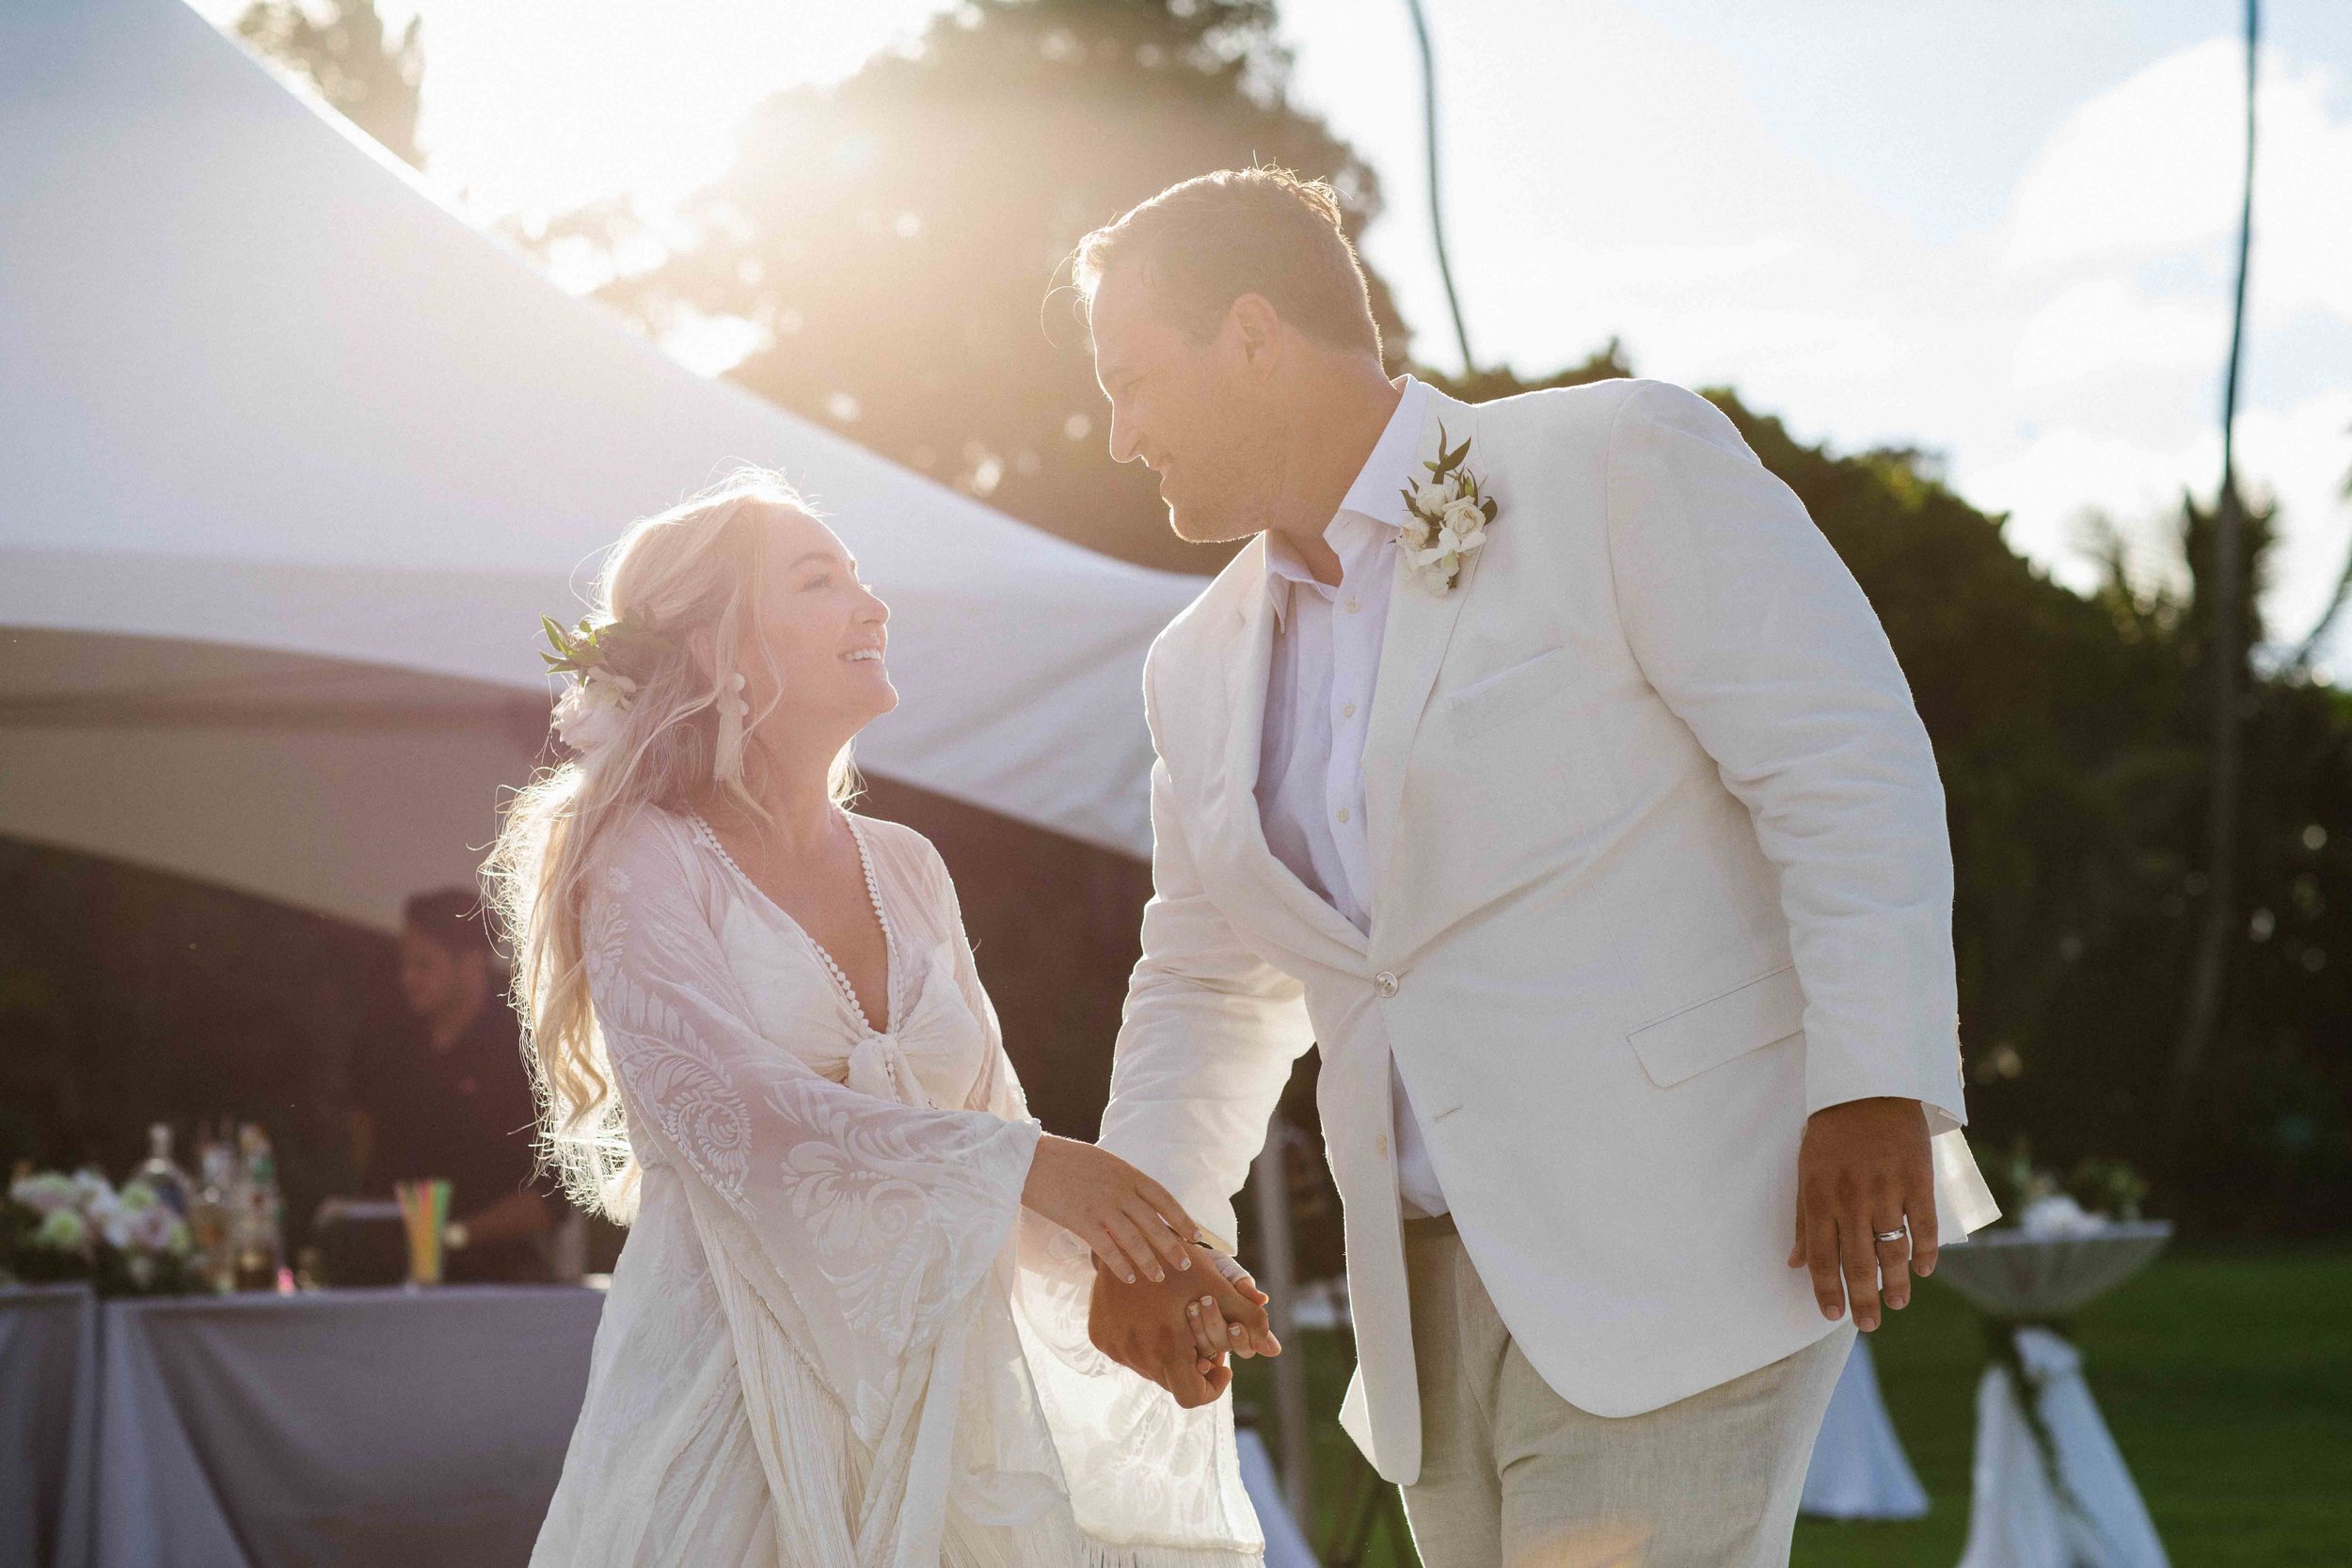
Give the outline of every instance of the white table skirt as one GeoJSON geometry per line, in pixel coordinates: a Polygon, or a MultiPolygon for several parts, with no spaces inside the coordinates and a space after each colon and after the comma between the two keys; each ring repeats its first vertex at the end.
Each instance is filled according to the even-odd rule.
{"type": "Polygon", "coordinates": [[[87,1546],[97,1345],[97,1307],[91,1291],[83,1284],[0,1288],[0,1568],[44,1568],[81,1561],[87,1546]]]}
{"type": "Polygon", "coordinates": [[[2079,1353],[2044,1328],[2025,1327],[2013,1331],[2027,1377],[2039,1389],[2035,1402],[2055,1451],[2057,1476],[2062,1479],[2066,1497],[2054,1486],[2051,1467],[2026,1418],[2020,1391],[2008,1369],[1997,1365],[1987,1369],[1978,1393],[1974,1490],[1977,1497],[1962,1568],[2168,1568],[2169,1560],[2142,1499],[2081,1375],[2079,1353]]]}
{"type": "Polygon", "coordinates": [[[1908,1461],[1884,1403],[1876,1375],[1868,1337],[1858,1337],[1834,1392],[1816,1443],[1802,1497],[1801,1511],[1807,1515],[1847,1520],[1905,1520],[1924,1517],[1931,1501],[1908,1461]]]}
{"type": "Polygon", "coordinates": [[[2061,1235],[1994,1230],[1942,1254],[1937,1274],[2011,1334],[2027,1389],[1999,1361],[1988,1368],[1979,1386],[1970,1528],[1961,1568],[2168,1568],[2168,1558],[2150,1515],[2082,1375],[2080,1354],[2046,1324],[2083,1307],[2152,1261],[2171,1238],[2169,1224],[2139,1222],[2061,1235]],[[2050,1441],[2046,1452],[2027,1418],[2027,1398],[2050,1441]]]}

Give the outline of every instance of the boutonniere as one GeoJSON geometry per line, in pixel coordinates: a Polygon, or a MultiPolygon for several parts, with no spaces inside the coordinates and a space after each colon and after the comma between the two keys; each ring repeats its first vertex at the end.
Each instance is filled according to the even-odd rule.
{"type": "Polygon", "coordinates": [[[1398,531],[1397,542],[1405,561],[1435,593],[1443,594],[1455,587],[1465,559],[1483,546],[1486,527],[1496,520],[1498,502],[1484,493],[1483,480],[1464,466],[1471,446],[1470,437],[1450,450],[1440,423],[1438,458],[1422,463],[1431,476],[1402,491],[1408,515],[1398,531]]]}

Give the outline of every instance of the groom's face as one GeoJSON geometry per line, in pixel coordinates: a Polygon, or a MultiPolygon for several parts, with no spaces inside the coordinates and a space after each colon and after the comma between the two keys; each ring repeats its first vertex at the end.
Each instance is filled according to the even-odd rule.
{"type": "Polygon", "coordinates": [[[1232,311],[1216,336],[1200,344],[1153,314],[1133,265],[1114,267],[1097,288],[1090,315],[1098,382],[1113,408],[1108,449],[1115,462],[1143,461],[1157,476],[1173,531],[1186,541],[1203,543],[1240,539],[1266,528],[1279,486],[1285,421],[1271,391],[1263,344],[1232,311]]]}

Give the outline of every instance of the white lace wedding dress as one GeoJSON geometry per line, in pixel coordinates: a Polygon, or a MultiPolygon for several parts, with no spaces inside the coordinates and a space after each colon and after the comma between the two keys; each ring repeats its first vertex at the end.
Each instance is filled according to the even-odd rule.
{"type": "Polygon", "coordinates": [[[641,1182],[638,1211],[601,1318],[586,1399],[532,1561],[534,1568],[657,1564],[813,1568],[1241,1568],[1260,1562],[1263,1539],[1240,1482],[1228,1401],[1192,1412],[1093,1350],[1084,1329],[1090,1267],[1077,1240],[1019,1208],[1037,1135],[976,973],[950,879],[928,840],[898,824],[852,817],[890,944],[888,1031],[874,1032],[821,949],[735,868],[706,826],[651,808],[623,830],[582,914],[593,1006],[621,1087],[641,1182]]]}

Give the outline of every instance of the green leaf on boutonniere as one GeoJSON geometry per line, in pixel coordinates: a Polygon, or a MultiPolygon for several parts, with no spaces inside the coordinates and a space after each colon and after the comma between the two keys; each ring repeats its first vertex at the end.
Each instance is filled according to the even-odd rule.
{"type": "Polygon", "coordinates": [[[1434,464],[1428,465],[1435,479],[1441,481],[1448,477],[1465,459],[1470,448],[1470,438],[1467,438],[1457,447],[1449,448],[1447,436],[1441,421],[1439,427],[1439,456],[1434,464]]]}

